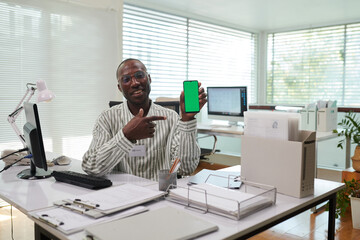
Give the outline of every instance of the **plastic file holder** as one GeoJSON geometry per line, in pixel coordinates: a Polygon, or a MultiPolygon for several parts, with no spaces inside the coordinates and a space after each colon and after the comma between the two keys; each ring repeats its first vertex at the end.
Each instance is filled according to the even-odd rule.
{"type": "Polygon", "coordinates": [[[238,220],[260,210],[272,205],[276,204],[276,188],[272,186],[242,180],[241,188],[235,190],[233,189],[224,188],[209,184],[190,185],[186,187],[178,187],[175,189],[170,189],[166,199],[186,206],[188,208],[196,209],[204,212],[205,213],[212,213],[233,219],[238,220]]]}

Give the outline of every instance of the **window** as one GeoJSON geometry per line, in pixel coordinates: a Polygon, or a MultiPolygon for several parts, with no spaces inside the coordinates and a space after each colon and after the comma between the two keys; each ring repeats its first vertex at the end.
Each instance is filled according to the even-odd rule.
{"type": "Polygon", "coordinates": [[[359,106],[360,98],[358,91],[360,87],[360,24],[351,24],[347,25],[342,25],[295,31],[279,33],[273,33],[268,35],[268,52],[267,99],[267,103],[274,104],[295,104],[302,105],[321,100],[337,100],[339,106],[359,106]]]}
{"type": "Polygon", "coordinates": [[[248,86],[249,102],[253,104],[256,100],[256,35],[251,33],[172,15],[124,4],[123,27],[123,58],[137,58],[143,61],[152,77],[152,85],[151,98],[164,97],[178,97],[184,80],[199,80],[205,86],[248,86]]]}
{"type": "MultiPolygon", "coordinates": [[[[0,53],[1,57],[0,66],[0,106],[0,126],[1,130],[0,141],[0,150],[7,148],[22,148],[21,144],[7,121],[7,115],[13,111],[26,91],[26,82],[35,83],[40,78],[45,80],[49,89],[56,93],[56,98],[48,103],[39,103],[38,105],[44,140],[45,150],[63,154],[80,159],[89,146],[91,139],[91,134],[95,120],[102,110],[106,108],[110,95],[115,92],[116,87],[115,70],[119,60],[116,56],[117,48],[116,19],[116,12],[79,6],[64,2],[54,1],[47,3],[40,1],[0,1],[0,53]]],[[[22,112],[16,122],[18,127],[22,130],[25,116],[22,112]]],[[[37,93],[30,101],[36,102],[37,93]]]]}

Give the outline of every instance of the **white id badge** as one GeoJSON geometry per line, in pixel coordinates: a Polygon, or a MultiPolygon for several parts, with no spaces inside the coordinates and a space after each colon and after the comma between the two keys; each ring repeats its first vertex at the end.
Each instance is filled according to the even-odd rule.
{"type": "Polygon", "coordinates": [[[131,157],[144,157],[146,153],[146,149],[145,145],[134,145],[134,147],[130,150],[129,155],[131,157]]]}

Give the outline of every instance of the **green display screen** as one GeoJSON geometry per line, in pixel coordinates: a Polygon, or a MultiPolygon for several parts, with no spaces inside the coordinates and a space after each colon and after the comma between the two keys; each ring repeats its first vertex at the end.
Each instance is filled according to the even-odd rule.
{"type": "Polygon", "coordinates": [[[194,112],[198,112],[200,111],[199,100],[199,94],[198,81],[185,81],[183,82],[184,90],[184,96],[185,112],[189,112],[187,113],[194,112]]]}

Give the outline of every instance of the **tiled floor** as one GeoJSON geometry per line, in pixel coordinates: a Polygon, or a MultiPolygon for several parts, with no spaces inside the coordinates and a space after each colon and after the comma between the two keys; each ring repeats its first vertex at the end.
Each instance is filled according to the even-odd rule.
{"type": "MultiPolygon", "coordinates": [[[[34,223],[25,215],[18,210],[12,206],[12,212],[13,234],[14,240],[30,240],[34,239],[34,223]]],[[[0,240],[8,240],[12,239],[11,236],[11,206],[7,205],[9,206],[0,207],[0,240]]]]}
{"type": "MultiPolygon", "coordinates": [[[[279,224],[268,230],[250,239],[251,240],[268,240],[272,239],[289,240],[323,240],[327,239],[328,219],[328,212],[322,209],[317,213],[313,213],[309,210],[294,217],[284,222],[279,224]]],[[[344,218],[336,219],[336,226],[335,240],[360,240],[360,230],[354,229],[352,227],[351,214],[349,211],[344,218]]]]}

